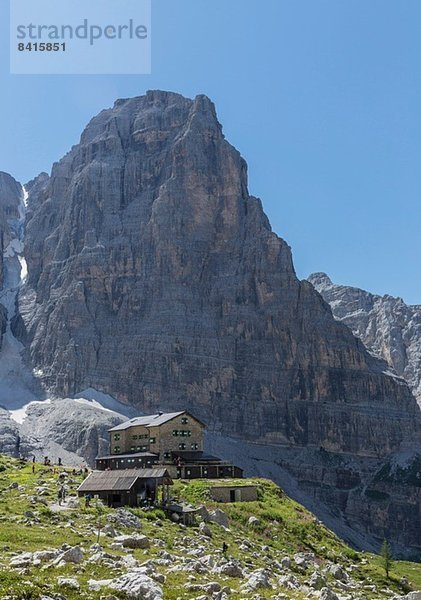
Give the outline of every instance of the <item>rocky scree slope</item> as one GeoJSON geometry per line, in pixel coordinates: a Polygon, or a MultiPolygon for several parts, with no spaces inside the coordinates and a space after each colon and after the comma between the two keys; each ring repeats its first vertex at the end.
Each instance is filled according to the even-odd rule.
{"type": "Polygon", "coordinates": [[[366,497],[361,468],[370,478],[382,466],[384,457],[417,439],[421,414],[405,382],[384,373],[388,365],[372,356],[346,326],[335,321],[328,306],[309,282],[296,279],[289,246],[272,232],[259,200],[248,194],[246,164],[237,151],[225,140],[212,103],[203,95],[191,100],[172,93],[153,91],[141,97],[119,101],[93,119],[82,134],[80,143],[52,168],[51,177],[43,175],[26,186],[29,195],[26,225],[25,254],[29,275],[20,291],[14,331],[25,346],[25,361],[47,389],[65,397],[92,386],[144,411],[188,409],[206,422],[211,432],[265,447],[268,453],[282,453],[282,465],[302,484],[314,503],[327,503],[339,518],[347,518],[350,494],[358,495],[358,503],[352,502],[352,527],[357,513],[360,527],[398,540],[402,549],[417,547],[419,539],[413,517],[415,488],[403,503],[401,486],[396,503],[392,485],[387,502],[379,506],[376,499],[366,497]],[[289,451],[307,449],[304,466],[289,451]]]}
{"type": "Polygon", "coordinates": [[[387,361],[395,373],[405,378],[418,401],[421,405],[421,306],[405,304],[403,300],[389,295],[379,296],[355,287],[334,284],[326,274],[322,273],[311,274],[308,279],[331,307],[334,317],[339,321],[346,324],[373,354],[387,361]]]}
{"type": "Polygon", "coordinates": [[[93,501],[88,509],[75,496],[82,477],[63,468],[54,473],[36,464],[34,475],[31,463],[26,465],[0,456],[0,566],[0,596],[18,598],[69,600],[84,597],[94,600],[99,598],[157,600],[188,599],[215,600],[269,598],[273,600],[315,598],[323,600],[372,600],[382,598],[416,600],[415,590],[421,586],[421,565],[395,562],[389,579],[385,577],[378,557],[353,551],[302,507],[287,496],[272,482],[257,479],[246,482],[258,486],[258,502],[217,504],[210,499],[211,481],[175,482],[171,493],[180,500],[201,506],[196,526],[187,528],[175,520],[167,518],[161,510],[123,509],[112,510],[93,501]],[[57,490],[64,484],[68,496],[60,507],[57,503],[57,490]],[[224,542],[229,546],[226,556],[220,551],[224,542]]]}

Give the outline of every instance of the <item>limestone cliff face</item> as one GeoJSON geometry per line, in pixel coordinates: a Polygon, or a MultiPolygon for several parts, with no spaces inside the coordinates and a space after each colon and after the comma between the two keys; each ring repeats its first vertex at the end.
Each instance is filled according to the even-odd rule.
{"type": "Polygon", "coordinates": [[[12,238],[11,229],[8,220],[20,218],[18,209],[21,198],[21,185],[10,175],[0,171],[0,289],[3,287],[4,273],[3,254],[12,238]]]}
{"type": "Polygon", "coordinates": [[[418,401],[421,405],[421,306],[408,305],[400,298],[396,298],[389,295],[380,296],[372,294],[361,289],[348,286],[334,284],[325,273],[315,273],[308,279],[330,305],[335,318],[349,326],[355,335],[360,338],[371,352],[387,361],[397,374],[405,378],[418,401]]]}
{"type": "Polygon", "coordinates": [[[64,396],[93,386],[144,410],[189,408],[215,431],[264,443],[321,447],[331,451],[381,457],[398,448],[403,439],[414,439],[420,412],[404,381],[383,374],[384,364],[370,355],[346,326],[335,321],[328,306],[307,281],[300,282],[295,275],[289,246],[272,232],[259,200],[248,195],[246,165],[238,152],[225,140],[211,101],[203,95],[191,100],[176,94],[153,91],[142,97],[117,101],[112,109],[102,111],[86,128],[79,142],[30,193],[25,249],[29,278],[19,297],[20,335],[28,343],[28,358],[47,387],[64,396]]]}
{"type": "MultiPolygon", "coordinates": [[[[19,218],[19,214],[18,209],[21,198],[21,187],[8,173],[0,172],[0,297],[4,282],[5,269],[3,257],[6,249],[12,238],[12,232],[8,221],[19,218]]],[[[0,302],[0,348],[1,350],[3,334],[6,332],[7,318],[7,310],[0,302]]]]}

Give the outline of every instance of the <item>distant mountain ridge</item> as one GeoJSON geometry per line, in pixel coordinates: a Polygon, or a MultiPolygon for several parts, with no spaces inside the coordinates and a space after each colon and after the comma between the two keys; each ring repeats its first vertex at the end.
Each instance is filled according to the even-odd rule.
{"type": "Polygon", "coordinates": [[[348,326],[373,354],[386,360],[396,373],[407,381],[420,405],[421,403],[421,305],[407,305],[402,299],[387,295],[381,296],[350,286],[334,284],[325,273],[316,273],[309,276],[308,279],[331,307],[334,317],[348,326]]]}

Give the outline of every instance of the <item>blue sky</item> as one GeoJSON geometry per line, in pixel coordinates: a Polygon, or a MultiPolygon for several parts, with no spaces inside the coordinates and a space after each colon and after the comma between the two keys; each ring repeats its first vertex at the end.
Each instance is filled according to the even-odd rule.
{"type": "Polygon", "coordinates": [[[142,94],[148,89],[166,89],[192,96],[204,92],[214,100],[226,135],[248,161],[250,191],[261,198],[274,230],[292,246],[297,275],[302,279],[313,271],[325,271],[336,281],[402,297],[408,302],[421,304],[421,279],[418,272],[421,261],[421,119],[421,3],[417,0],[210,0],[153,0],[152,76],[9,76],[8,1],[2,0],[0,7],[0,116],[1,120],[0,169],[24,181],[51,167],[77,140],[88,119],[118,98],[142,94]]]}

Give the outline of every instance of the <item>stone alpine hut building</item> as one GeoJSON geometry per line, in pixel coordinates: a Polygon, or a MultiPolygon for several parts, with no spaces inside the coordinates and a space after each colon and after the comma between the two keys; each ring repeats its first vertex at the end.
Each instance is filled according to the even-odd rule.
{"type": "Polygon", "coordinates": [[[212,456],[204,452],[204,438],[205,424],[187,411],[168,413],[160,412],[156,414],[136,417],[116,426],[109,430],[110,442],[110,454],[96,458],[96,469],[101,470],[118,470],[127,469],[150,468],[161,465],[168,469],[170,476],[174,478],[192,479],[197,478],[214,478],[243,477],[242,469],[218,457],[212,456]]]}

